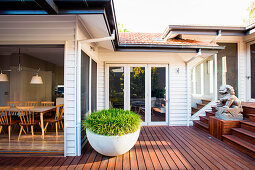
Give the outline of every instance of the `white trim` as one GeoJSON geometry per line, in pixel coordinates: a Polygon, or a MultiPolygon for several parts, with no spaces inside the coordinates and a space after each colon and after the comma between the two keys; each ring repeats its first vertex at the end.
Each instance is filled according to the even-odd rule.
{"type": "Polygon", "coordinates": [[[76,86],[77,92],[77,96],[76,100],[77,106],[77,110],[76,114],[77,120],[77,151],[77,155],[80,156],[81,154],[81,43],[78,42],[77,55],[77,82],[76,86]]]}
{"type": "Polygon", "coordinates": [[[201,83],[200,81],[201,85],[201,95],[204,95],[204,63],[201,63],[200,72],[201,70],[201,79],[200,77],[201,83]]]}
{"type": "Polygon", "coordinates": [[[186,85],[187,93],[186,91],[187,95],[187,126],[189,126],[189,125],[190,118],[191,112],[190,106],[191,107],[190,103],[191,103],[189,99],[190,99],[191,95],[190,88],[190,82],[191,78],[190,74],[191,76],[190,72],[190,68],[188,63],[185,63],[186,69],[186,85]]]}
{"type": "Polygon", "coordinates": [[[214,54],[213,57],[213,97],[215,101],[218,100],[218,91],[217,76],[217,70],[218,72],[217,67],[217,54],[214,54]]]}
{"type": "Polygon", "coordinates": [[[150,122],[151,124],[151,67],[147,65],[145,68],[145,125],[149,125],[150,122]]]}
{"type": "Polygon", "coordinates": [[[90,61],[89,66],[89,115],[91,112],[91,102],[92,104],[91,97],[92,99],[91,94],[91,87],[92,81],[91,83],[92,77],[92,59],[93,58],[89,57],[90,58],[89,63],[90,61]]]}
{"type": "Polygon", "coordinates": [[[251,98],[251,87],[252,89],[251,83],[251,59],[250,50],[250,46],[253,44],[255,44],[255,41],[253,41],[248,43],[247,44],[247,58],[246,62],[247,68],[246,73],[246,77],[245,77],[247,84],[246,83],[247,89],[247,101],[250,102],[255,102],[255,99],[251,98]],[[248,78],[249,76],[250,78],[248,78]]]}
{"type": "Polygon", "coordinates": [[[124,110],[130,110],[130,67],[128,66],[124,66],[124,110]]]}

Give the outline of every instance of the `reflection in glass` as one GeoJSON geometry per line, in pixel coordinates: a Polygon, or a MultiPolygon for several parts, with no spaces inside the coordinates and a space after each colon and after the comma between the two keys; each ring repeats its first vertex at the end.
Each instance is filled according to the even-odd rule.
{"type": "Polygon", "coordinates": [[[124,109],[124,73],[124,67],[110,67],[109,70],[109,99],[110,103],[109,104],[109,108],[120,108],[124,109]]]}
{"type": "Polygon", "coordinates": [[[255,44],[253,44],[250,46],[251,52],[251,98],[253,98],[254,100],[255,96],[255,44]]]}
{"type": "Polygon", "coordinates": [[[145,67],[131,67],[130,70],[130,96],[131,110],[137,113],[141,116],[142,121],[145,121],[145,67]]]}
{"type": "Polygon", "coordinates": [[[154,122],[161,122],[159,121],[165,122],[166,120],[166,98],[165,100],[166,94],[166,68],[164,67],[152,67],[151,70],[151,121],[154,122]]]}

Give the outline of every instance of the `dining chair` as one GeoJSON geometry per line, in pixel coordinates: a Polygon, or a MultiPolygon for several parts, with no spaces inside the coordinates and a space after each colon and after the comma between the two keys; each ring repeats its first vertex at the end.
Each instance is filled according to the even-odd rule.
{"type": "Polygon", "coordinates": [[[8,104],[8,106],[13,107],[21,106],[21,102],[19,101],[9,101],[8,104]]]}
{"type": "Polygon", "coordinates": [[[12,119],[10,111],[10,106],[4,106],[0,107],[0,135],[3,128],[3,126],[8,126],[8,130],[9,140],[10,141],[11,132],[12,126],[13,125],[17,124],[19,122],[16,120],[12,120],[12,119]]]}
{"type": "Polygon", "coordinates": [[[25,104],[25,106],[38,106],[38,101],[26,101],[25,104]]]}
{"type": "Polygon", "coordinates": [[[63,128],[62,121],[64,119],[62,119],[64,111],[64,104],[60,104],[62,105],[57,105],[56,108],[56,113],[55,118],[52,118],[44,119],[44,123],[45,121],[46,123],[44,130],[46,132],[48,124],[51,123],[55,123],[56,131],[56,136],[58,136],[58,127],[60,127],[60,123],[63,128]]]}
{"type": "Polygon", "coordinates": [[[50,101],[44,101],[40,103],[42,104],[40,105],[45,106],[54,106],[54,102],[50,101]]]}
{"type": "Polygon", "coordinates": [[[38,123],[39,123],[39,120],[35,120],[34,111],[34,106],[26,106],[24,107],[17,107],[20,119],[21,122],[19,123],[21,127],[18,138],[18,142],[19,140],[21,135],[24,128],[25,127],[27,127],[27,131],[28,133],[28,128],[30,125],[31,129],[32,138],[34,135],[33,127],[38,123]]]}

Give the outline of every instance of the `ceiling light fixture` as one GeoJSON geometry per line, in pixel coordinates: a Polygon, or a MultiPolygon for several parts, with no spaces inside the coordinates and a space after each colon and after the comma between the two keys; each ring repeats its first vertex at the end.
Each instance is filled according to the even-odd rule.
{"type": "MultiPolygon", "coordinates": [[[[37,71],[35,76],[33,76],[30,82],[30,84],[43,84],[42,77],[38,74],[40,70],[40,67],[37,71]]],[[[13,70],[1,70],[0,77],[0,82],[7,82],[8,80],[7,74],[4,74],[3,71],[6,72],[10,72],[13,70]]],[[[29,70],[24,70],[21,65],[21,58],[20,47],[19,49],[19,62],[17,71],[20,72],[22,71],[33,72],[29,70]]]]}

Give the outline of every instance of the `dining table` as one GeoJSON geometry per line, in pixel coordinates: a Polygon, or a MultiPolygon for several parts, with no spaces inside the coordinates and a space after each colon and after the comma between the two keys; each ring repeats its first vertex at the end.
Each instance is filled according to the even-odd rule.
{"type": "MultiPolygon", "coordinates": [[[[34,113],[36,114],[40,114],[40,121],[42,133],[42,137],[44,140],[44,123],[43,118],[44,114],[49,112],[52,111],[56,110],[56,106],[34,106],[34,113]]],[[[11,109],[10,107],[10,112],[18,112],[18,109],[16,107],[12,107],[11,109]]]]}

